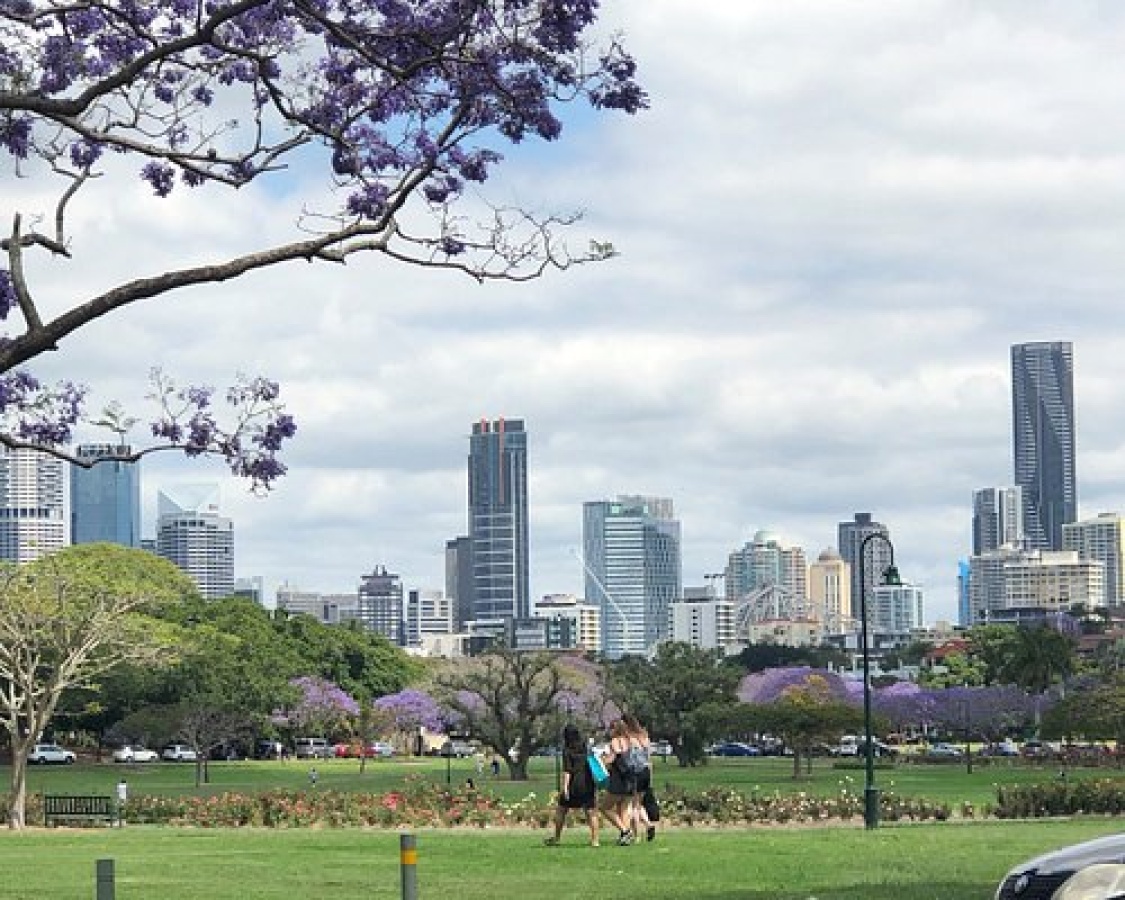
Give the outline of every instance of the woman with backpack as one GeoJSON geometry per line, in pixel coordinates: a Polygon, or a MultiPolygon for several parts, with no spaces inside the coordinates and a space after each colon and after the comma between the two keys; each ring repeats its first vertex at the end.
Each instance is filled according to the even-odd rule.
{"type": "Polygon", "coordinates": [[[561,841],[562,832],[570,809],[584,809],[590,833],[590,846],[599,847],[598,833],[597,786],[589,767],[587,743],[580,731],[573,725],[566,725],[563,732],[562,765],[562,779],[558,801],[554,817],[554,834],[544,840],[548,846],[557,846],[561,841]]]}
{"type": "Polygon", "coordinates": [[[644,769],[637,775],[636,792],[633,803],[634,833],[639,835],[641,827],[645,827],[646,841],[653,841],[656,835],[655,823],[659,820],[659,808],[652,787],[651,741],[648,732],[632,714],[625,714],[622,718],[627,730],[632,746],[637,749],[644,762],[644,769]]]}

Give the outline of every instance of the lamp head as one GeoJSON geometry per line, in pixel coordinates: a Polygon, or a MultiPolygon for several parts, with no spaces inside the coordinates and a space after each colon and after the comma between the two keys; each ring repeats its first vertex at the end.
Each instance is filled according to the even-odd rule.
{"type": "Polygon", "coordinates": [[[902,581],[899,572],[896,566],[892,564],[884,570],[882,580],[883,585],[888,586],[902,586],[902,581]]]}

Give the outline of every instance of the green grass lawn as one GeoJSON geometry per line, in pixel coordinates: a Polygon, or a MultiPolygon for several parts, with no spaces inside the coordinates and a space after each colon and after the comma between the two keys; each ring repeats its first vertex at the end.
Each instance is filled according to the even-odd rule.
{"type": "MultiPolygon", "coordinates": [[[[118,778],[126,778],[132,795],[140,793],[161,795],[221,793],[225,791],[254,792],[277,788],[306,789],[309,785],[308,770],[315,765],[319,789],[384,793],[397,788],[408,773],[443,782],[448,778],[457,786],[470,777],[481,787],[508,799],[522,798],[532,791],[544,798],[555,788],[554,760],[545,757],[532,760],[529,782],[510,782],[504,772],[499,779],[477,774],[473,760],[410,759],[370,760],[361,775],[357,760],[212,762],[210,783],[195,789],[195,767],[191,764],[158,763],[129,766],[109,764],[30,768],[28,785],[33,792],[112,794],[118,778]]],[[[653,780],[659,790],[669,785],[693,791],[725,785],[744,792],[833,794],[845,787],[857,793],[863,790],[864,769],[834,769],[830,759],[815,759],[812,776],[793,780],[791,760],[783,758],[711,759],[705,767],[681,768],[673,761],[656,760],[653,780]]],[[[965,801],[979,809],[994,800],[996,785],[1033,782],[1058,778],[1059,768],[1003,764],[976,767],[970,776],[962,765],[903,764],[876,771],[876,786],[900,795],[948,802],[958,808],[965,801]]],[[[1115,769],[1076,768],[1068,771],[1067,778],[1125,777],[1125,772],[1115,769]]]]}
{"type": "MultiPolygon", "coordinates": [[[[860,827],[747,829],[704,831],[680,829],[663,833],[651,844],[589,848],[582,828],[569,829],[560,848],[542,846],[543,831],[423,831],[417,835],[419,897],[482,900],[506,897],[558,900],[643,896],[647,900],[899,900],[987,900],[1007,868],[1026,857],[1072,842],[1113,832],[1117,823],[1104,819],[1072,822],[973,823],[884,827],[868,833],[860,827]]],[[[400,896],[399,837],[394,832],[342,829],[246,830],[217,831],[130,827],[73,831],[63,829],[0,833],[0,900],[85,900],[93,894],[96,859],[114,859],[118,900],[258,900],[262,898],[396,898],[400,896]]]]}

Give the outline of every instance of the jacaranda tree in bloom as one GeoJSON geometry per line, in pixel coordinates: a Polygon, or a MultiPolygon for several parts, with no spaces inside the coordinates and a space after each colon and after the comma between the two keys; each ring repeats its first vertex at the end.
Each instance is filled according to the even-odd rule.
{"type": "MultiPolygon", "coordinates": [[[[539,216],[497,205],[483,215],[468,215],[462,202],[471,187],[475,196],[502,158],[496,147],[530,138],[555,140],[561,132],[558,104],[583,99],[599,109],[635,112],[647,103],[630,57],[613,38],[596,48],[590,42],[598,11],[598,0],[161,0],[0,0],[0,156],[6,155],[8,175],[57,180],[52,209],[10,210],[10,230],[0,242],[0,315],[14,327],[0,347],[0,408],[6,420],[1,443],[49,448],[63,457],[86,392],[75,384],[46,387],[21,367],[98,318],[134,303],[296,260],[341,262],[357,252],[376,252],[398,262],[457,269],[479,279],[536,277],[545,269],[612,256],[612,246],[596,242],[572,254],[558,236],[573,215],[539,216]],[[120,172],[119,160],[135,160],[135,172],[161,198],[179,190],[233,189],[280,176],[298,155],[303,167],[320,164],[333,206],[307,210],[294,225],[293,240],[177,270],[145,273],[103,291],[75,297],[60,314],[46,315],[33,284],[32,254],[70,259],[82,250],[70,232],[68,212],[94,178],[120,172]]],[[[257,487],[266,487],[284,471],[276,453],[295,430],[272,381],[247,377],[229,391],[233,424],[222,425],[209,389],[176,387],[160,375],[153,393],[162,409],[151,430],[158,445],[181,447],[190,454],[219,454],[257,487]]],[[[123,430],[128,420],[119,413],[106,420],[110,428],[123,430]]]]}

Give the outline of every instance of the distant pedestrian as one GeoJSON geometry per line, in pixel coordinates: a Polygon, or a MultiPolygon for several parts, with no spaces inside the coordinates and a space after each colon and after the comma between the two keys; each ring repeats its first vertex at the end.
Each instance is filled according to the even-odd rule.
{"type": "Polygon", "coordinates": [[[590,834],[590,846],[599,847],[598,832],[597,787],[589,767],[587,741],[574,725],[566,725],[563,734],[562,765],[562,779],[558,801],[553,821],[554,833],[544,840],[547,845],[556,846],[560,843],[563,829],[570,810],[584,810],[590,834]]]}
{"type": "Polygon", "coordinates": [[[647,841],[652,841],[656,836],[656,823],[660,816],[659,807],[652,788],[651,741],[648,732],[632,714],[624,714],[622,718],[628,731],[631,744],[643,759],[646,768],[637,775],[636,790],[632,806],[633,810],[634,833],[639,834],[641,826],[645,828],[647,841]]]}
{"type": "Polygon", "coordinates": [[[491,773],[494,778],[499,777],[500,771],[500,762],[498,757],[494,757],[491,762],[491,773]]]}
{"type": "Polygon", "coordinates": [[[311,787],[315,788],[317,784],[318,778],[318,773],[316,767],[311,767],[308,773],[309,782],[311,787]]]}
{"type": "Polygon", "coordinates": [[[476,774],[479,776],[483,775],[484,769],[484,754],[478,751],[474,755],[476,774]]]}

